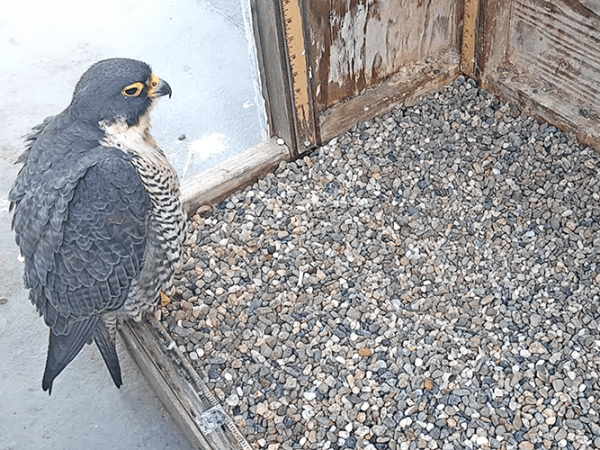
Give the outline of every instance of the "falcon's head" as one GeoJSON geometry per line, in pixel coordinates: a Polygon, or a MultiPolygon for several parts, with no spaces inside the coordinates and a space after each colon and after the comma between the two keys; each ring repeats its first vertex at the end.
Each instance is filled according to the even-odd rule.
{"type": "Polygon", "coordinates": [[[76,86],[69,110],[77,119],[110,125],[119,122],[126,122],[128,126],[133,126],[138,124],[141,118],[147,114],[155,98],[167,95],[171,96],[172,92],[168,83],[154,75],[146,63],[136,60],[124,58],[114,58],[98,62],[91,66],[82,76],[76,86]]]}

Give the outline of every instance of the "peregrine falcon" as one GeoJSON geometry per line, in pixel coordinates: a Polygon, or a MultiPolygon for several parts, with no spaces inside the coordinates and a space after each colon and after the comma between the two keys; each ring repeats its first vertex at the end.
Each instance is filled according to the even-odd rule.
{"type": "Polygon", "coordinates": [[[77,83],[70,105],[62,112],[34,128],[26,149],[17,162],[24,163],[9,193],[13,218],[12,226],[25,263],[24,281],[31,300],[50,329],[48,352],[42,387],[51,393],[53,381],[87,343],[95,342],[117,387],[122,385],[121,372],[115,346],[116,328],[119,320],[133,318],[137,320],[158,301],[161,292],[169,293],[175,266],[180,259],[186,231],[186,217],[182,209],[177,175],[150,133],[150,110],[158,98],[172,93],[168,83],[154,75],[147,64],[133,59],[115,58],[101,61],[91,66],[77,83]]]}

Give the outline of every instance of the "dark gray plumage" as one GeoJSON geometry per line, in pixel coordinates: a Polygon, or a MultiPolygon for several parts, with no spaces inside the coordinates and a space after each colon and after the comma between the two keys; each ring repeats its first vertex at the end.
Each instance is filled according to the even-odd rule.
{"type": "Polygon", "coordinates": [[[169,85],[151,73],[149,66],[140,61],[118,58],[97,62],[82,76],[75,89],[72,101],[65,111],[37,126],[28,140],[28,147],[18,161],[24,164],[9,194],[17,243],[25,260],[25,286],[30,289],[30,298],[50,328],[48,355],[42,386],[51,393],[53,380],[74,358],[86,342],[95,341],[117,387],[123,383],[115,347],[116,324],[119,319],[132,317],[138,320],[144,311],[157,302],[161,291],[169,293],[174,267],[180,258],[185,232],[185,216],[181,208],[178,177],[149,133],[149,113],[155,98],[172,93],[169,85]]]}

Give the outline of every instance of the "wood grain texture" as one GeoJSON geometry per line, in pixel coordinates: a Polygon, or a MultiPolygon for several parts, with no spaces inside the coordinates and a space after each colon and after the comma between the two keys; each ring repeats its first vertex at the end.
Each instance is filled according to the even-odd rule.
{"type": "Polygon", "coordinates": [[[315,108],[318,114],[339,103],[361,94],[370,88],[374,88],[407,66],[429,58],[434,60],[450,51],[459,52],[463,2],[443,0],[333,0],[326,2],[320,0],[305,0],[308,32],[308,48],[315,108]]]}
{"type": "MultiPolygon", "coordinates": [[[[589,118],[600,117],[600,11],[589,8],[582,2],[574,0],[512,0],[511,27],[508,54],[508,60],[515,68],[515,74],[520,82],[527,82],[531,87],[548,93],[557,101],[569,104],[576,115],[589,118]]],[[[564,117],[569,121],[575,121],[576,117],[564,117]]]]}
{"type": "Polygon", "coordinates": [[[482,37],[484,42],[481,48],[479,65],[481,85],[502,98],[518,105],[536,118],[551,123],[564,130],[575,133],[578,139],[600,151],[600,14],[600,2],[593,0],[511,0],[509,9],[494,0],[483,0],[486,7],[482,37]]]}
{"type": "Polygon", "coordinates": [[[126,321],[120,328],[119,334],[136,363],[183,431],[190,443],[200,450],[251,450],[250,446],[243,438],[231,420],[224,412],[186,358],[179,350],[166,331],[155,318],[148,316],[141,322],[126,321]],[[216,416],[218,420],[205,420],[216,416]],[[209,424],[208,431],[205,424],[209,424]]]}
{"type": "Polygon", "coordinates": [[[528,114],[539,120],[552,124],[564,131],[574,133],[578,140],[600,152],[600,133],[598,117],[582,110],[577,103],[565,101],[556,95],[554,91],[547,91],[538,88],[538,84],[524,77],[512,68],[492,75],[486,79],[485,87],[493,93],[506,101],[517,105],[528,114]]]}
{"type": "Polygon", "coordinates": [[[512,0],[480,0],[479,7],[475,55],[476,61],[474,75],[479,82],[488,74],[492,72],[506,59],[510,32],[510,16],[512,0]]]}

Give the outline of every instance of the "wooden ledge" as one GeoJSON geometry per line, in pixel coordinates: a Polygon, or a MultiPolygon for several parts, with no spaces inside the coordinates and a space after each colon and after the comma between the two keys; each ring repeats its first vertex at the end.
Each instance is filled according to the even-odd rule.
{"type": "Polygon", "coordinates": [[[586,111],[573,95],[569,95],[569,92],[560,92],[557,87],[548,90],[540,80],[535,80],[509,67],[502,72],[494,72],[482,81],[483,87],[489,90],[494,94],[506,101],[517,105],[526,113],[539,120],[553,125],[566,132],[573,132],[579,141],[594,148],[596,151],[600,152],[600,130],[598,126],[598,119],[597,112],[593,110],[586,111]]]}
{"type": "Polygon", "coordinates": [[[275,137],[267,141],[249,149],[227,160],[215,167],[197,175],[187,182],[183,183],[181,191],[184,207],[190,217],[200,206],[214,204],[223,199],[233,192],[250,184],[267,173],[275,170],[281,161],[292,159],[287,146],[278,144],[275,137]]]}
{"type": "Polygon", "coordinates": [[[190,444],[201,450],[251,450],[251,448],[219,403],[209,390],[164,328],[153,316],[148,315],[140,322],[127,321],[119,328],[119,334],[130,354],[165,406],[182,429],[190,444]]]}
{"type": "Polygon", "coordinates": [[[336,105],[323,112],[320,117],[320,140],[324,145],[331,139],[343,133],[352,127],[356,122],[367,120],[384,115],[403,102],[416,101],[422,96],[444,86],[454,80],[460,75],[459,66],[460,54],[450,51],[429,63],[421,61],[402,68],[389,79],[351,99],[336,105]]]}

